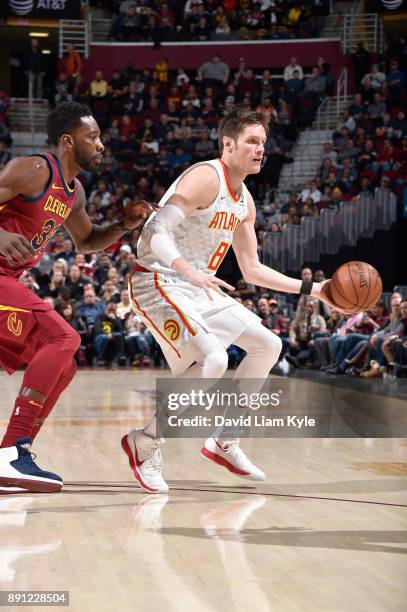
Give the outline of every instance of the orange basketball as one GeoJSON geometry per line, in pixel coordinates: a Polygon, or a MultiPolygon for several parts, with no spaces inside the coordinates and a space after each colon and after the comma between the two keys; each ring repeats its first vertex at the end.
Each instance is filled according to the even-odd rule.
{"type": "Polygon", "coordinates": [[[371,309],[379,300],[382,292],[382,283],[381,278],[377,270],[368,263],[357,261],[353,261],[342,265],[335,271],[329,284],[329,294],[333,302],[340,308],[349,313],[353,314],[371,309]]]}

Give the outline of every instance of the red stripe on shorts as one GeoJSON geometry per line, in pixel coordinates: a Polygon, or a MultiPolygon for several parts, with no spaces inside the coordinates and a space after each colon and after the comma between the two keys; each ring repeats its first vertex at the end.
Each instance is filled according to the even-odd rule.
{"type": "Polygon", "coordinates": [[[179,358],[181,358],[181,356],[177,349],[173,345],[168,339],[160,330],[157,326],[147,314],[141,307],[137,301],[134,295],[132,282],[132,278],[135,272],[130,276],[129,282],[130,292],[131,298],[138,312],[147,320],[148,320],[151,325],[157,332],[167,343],[176,353],[179,358]]]}

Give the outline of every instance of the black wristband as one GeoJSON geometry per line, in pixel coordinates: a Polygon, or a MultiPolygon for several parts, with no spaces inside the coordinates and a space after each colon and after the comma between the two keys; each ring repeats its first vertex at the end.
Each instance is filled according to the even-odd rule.
{"type": "Polygon", "coordinates": [[[300,294],[310,295],[313,287],[313,282],[311,281],[303,281],[300,290],[300,294]]]}

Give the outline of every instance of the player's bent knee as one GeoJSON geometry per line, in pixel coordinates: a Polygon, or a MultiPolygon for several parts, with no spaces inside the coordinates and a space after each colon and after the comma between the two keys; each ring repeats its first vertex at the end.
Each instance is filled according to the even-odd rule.
{"type": "Polygon", "coordinates": [[[73,352],[74,354],[78,350],[81,344],[81,338],[78,332],[72,329],[72,331],[66,339],[65,338],[64,345],[64,350],[68,350],[73,352]]]}
{"type": "Polygon", "coordinates": [[[204,358],[206,374],[208,378],[221,378],[227,370],[228,364],[228,355],[226,350],[220,349],[218,350],[213,350],[206,354],[204,358]]]}
{"type": "Polygon", "coordinates": [[[273,344],[275,352],[279,354],[277,355],[280,355],[283,347],[283,345],[282,341],[280,337],[274,334],[272,334],[273,336],[273,344]]]}
{"type": "Polygon", "coordinates": [[[55,345],[59,351],[67,351],[75,353],[81,345],[81,338],[77,331],[72,328],[59,314],[52,310],[53,311],[42,312],[36,313],[35,316],[38,326],[38,330],[41,337],[40,346],[55,345]]]}
{"type": "Polygon", "coordinates": [[[273,360],[277,360],[281,354],[282,348],[282,341],[280,337],[270,331],[266,330],[268,334],[264,336],[264,340],[263,349],[266,356],[273,360]]]}
{"type": "Polygon", "coordinates": [[[69,365],[66,370],[63,374],[66,378],[72,379],[75,375],[78,369],[78,367],[76,362],[73,358],[71,362],[69,365]]]}
{"type": "Polygon", "coordinates": [[[261,324],[257,324],[245,333],[247,341],[242,343],[242,348],[249,353],[258,353],[265,357],[270,354],[279,356],[282,349],[282,343],[281,338],[269,330],[261,324]]]}
{"type": "Polygon", "coordinates": [[[54,344],[56,344],[58,351],[63,352],[70,352],[73,356],[79,348],[81,344],[81,338],[78,332],[72,328],[64,329],[58,337],[55,337],[54,344]]]}

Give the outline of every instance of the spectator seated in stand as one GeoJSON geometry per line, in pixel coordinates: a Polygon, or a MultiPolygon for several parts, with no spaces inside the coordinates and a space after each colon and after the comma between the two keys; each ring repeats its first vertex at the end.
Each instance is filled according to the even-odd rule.
{"type": "Polygon", "coordinates": [[[287,361],[296,367],[303,365],[310,361],[311,365],[316,363],[317,354],[314,347],[315,341],[319,333],[325,334],[326,328],[326,324],[325,320],[318,312],[318,301],[312,298],[308,298],[305,303],[298,306],[295,316],[290,326],[289,335],[289,352],[286,356],[287,361]]]}
{"type": "Polygon", "coordinates": [[[389,349],[392,341],[406,335],[405,318],[407,314],[407,301],[401,299],[400,294],[394,293],[391,300],[391,310],[389,322],[371,336],[369,340],[363,366],[359,374],[363,378],[382,377],[384,372],[387,371],[388,362],[384,350],[389,349]]]}
{"type": "Polygon", "coordinates": [[[130,313],[125,322],[125,342],[126,352],[131,364],[136,367],[142,366],[149,366],[156,350],[155,347],[156,344],[153,337],[140,317],[134,313],[130,313]]]}
{"type": "Polygon", "coordinates": [[[386,324],[388,320],[387,314],[387,310],[383,302],[380,302],[375,305],[370,313],[363,313],[363,316],[359,322],[355,323],[355,331],[347,333],[343,342],[335,354],[335,365],[326,369],[327,373],[332,374],[343,374],[354,365],[353,359],[358,355],[361,350],[368,342],[371,335],[386,324]]]}
{"type": "Polygon", "coordinates": [[[120,365],[125,363],[122,327],[122,321],[117,315],[117,305],[113,302],[108,302],[105,313],[97,315],[95,319],[94,330],[94,346],[97,358],[97,365],[102,366],[111,366],[114,360],[118,359],[120,365]]]}
{"type": "Polygon", "coordinates": [[[103,317],[105,313],[105,307],[104,303],[97,299],[94,289],[88,285],[84,291],[84,296],[83,300],[79,305],[77,309],[77,314],[83,321],[85,326],[85,330],[82,337],[89,365],[91,365],[93,360],[94,353],[93,349],[94,331],[97,317],[103,317]]]}

